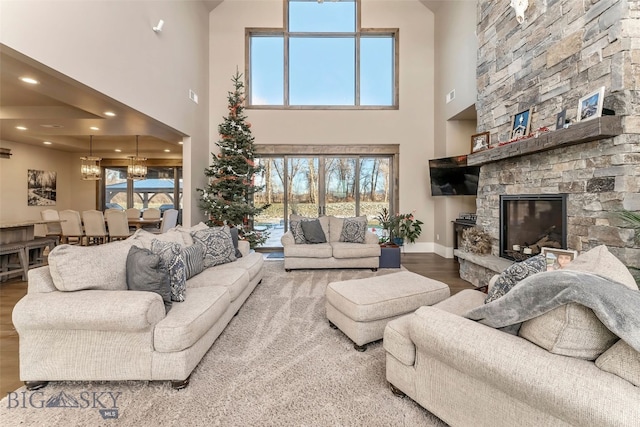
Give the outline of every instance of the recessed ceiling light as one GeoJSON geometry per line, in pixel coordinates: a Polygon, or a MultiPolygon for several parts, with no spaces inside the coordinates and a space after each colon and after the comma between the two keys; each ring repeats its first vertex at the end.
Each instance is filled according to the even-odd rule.
{"type": "Polygon", "coordinates": [[[164,149],[164,152],[168,152],[167,153],[171,151],[170,149],[164,149]]]}
{"type": "Polygon", "coordinates": [[[43,144],[48,145],[52,145],[52,142],[48,141],[43,141],[43,144]]]}
{"type": "Polygon", "coordinates": [[[20,77],[20,80],[26,83],[31,84],[38,84],[39,82],[39,81],[33,78],[29,77],[20,77]]]}
{"type": "Polygon", "coordinates": [[[94,130],[95,131],[100,130],[98,127],[92,126],[91,125],[90,130],[94,130]]]}
{"type": "Polygon", "coordinates": [[[179,145],[183,145],[183,141],[179,141],[178,143],[179,145]]]}
{"type": "Polygon", "coordinates": [[[27,128],[23,126],[16,126],[16,129],[23,131],[28,129],[27,128]]]}
{"type": "Polygon", "coordinates": [[[110,117],[114,117],[117,115],[113,112],[111,111],[108,111],[104,112],[105,115],[110,117]]]}
{"type": "Polygon", "coordinates": [[[122,152],[122,150],[120,149],[116,149],[113,151],[120,153],[118,152],[122,152]]]}

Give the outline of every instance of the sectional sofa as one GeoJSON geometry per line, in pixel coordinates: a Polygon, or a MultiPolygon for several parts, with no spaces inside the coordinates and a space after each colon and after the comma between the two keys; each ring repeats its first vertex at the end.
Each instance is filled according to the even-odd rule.
{"type": "Polygon", "coordinates": [[[207,227],[203,224],[194,229],[177,228],[157,236],[140,230],[128,240],[91,247],[60,245],[49,254],[49,266],[29,270],[28,294],[16,304],[13,313],[13,321],[19,335],[20,377],[30,389],[40,388],[49,381],[68,380],[170,380],[175,388],[186,387],[191,372],[247,299],[263,276],[263,257],[259,253],[250,252],[248,242],[238,241],[238,249],[243,255],[235,261],[207,268],[186,281],[186,296],[183,302],[173,302],[168,313],[159,293],[127,289],[127,257],[132,246],[149,247],[153,239],[180,244],[185,249],[193,244],[192,232],[207,227]]]}

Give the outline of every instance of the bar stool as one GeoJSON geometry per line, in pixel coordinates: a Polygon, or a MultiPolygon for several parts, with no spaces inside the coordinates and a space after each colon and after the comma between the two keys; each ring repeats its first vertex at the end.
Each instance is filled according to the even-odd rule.
{"type": "Polygon", "coordinates": [[[3,282],[6,277],[17,274],[21,274],[23,281],[26,281],[28,270],[28,260],[25,247],[25,242],[16,242],[12,243],[0,244],[0,256],[1,260],[0,265],[0,278],[3,282]],[[19,263],[12,262],[11,257],[16,255],[19,263]]]}
{"type": "Polygon", "coordinates": [[[35,268],[47,265],[46,258],[48,254],[57,244],[57,239],[54,237],[45,237],[43,238],[37,238],[33,240],[25,242],[25,247],[26,259],[28,263],[28,269],[35,268]]]}

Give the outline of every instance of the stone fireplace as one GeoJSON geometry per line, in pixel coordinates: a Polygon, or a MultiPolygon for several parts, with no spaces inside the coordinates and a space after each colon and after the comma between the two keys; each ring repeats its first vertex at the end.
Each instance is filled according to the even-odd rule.
{"type": "Polygon", "coordinates": [[[602,0],[595,2],[554,1],[530,2],[525,23],[518,24],[507,0],[494,1],[482,0],[478,3],[478,37],[479,45],[477,74],[478,100],[476,104],[479,132],[491,132],[491,149],[468,155],[468,164],[481,166],[477,202],[477,224],[492,237],[492,254],[487,256],[456,252],[460,260],[460,276],[477,285],[484,285],[493,274],[500,271],[512,262],[501,257],[511,243],[501,240],[501,196],[544,195],[560,195],[566,199],[566,239],[562,246],[582,252],[604,243],[628,267],[640,268],[640,242],[633,229],[620,218],[617,210],[640,211],[640,33],[629,30],[640,27],[640,1],[602,0]],[[579,98],[601,86],[605,86],[604,107],[615,111],[615,115],[576,122],[579,98]],[[536,132],[528,138],[511,142],[511,117],[529,108],[531,112],[531,129],[536,132]],[[563,110],[572,122],[568,128],[555,130],[556,115],[563,110]]]}

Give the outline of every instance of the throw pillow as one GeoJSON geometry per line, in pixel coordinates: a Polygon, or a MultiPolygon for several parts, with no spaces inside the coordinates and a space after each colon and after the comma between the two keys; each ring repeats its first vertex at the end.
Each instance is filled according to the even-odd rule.
{"type": "Polygon", "coordinates": [[[177,302],[181,302],[185,300],[186,296],[186,270],[184,260],[182,256],[182,248],[180,244],[171,242],[165,242],[155,239],[151,243],[151,252],[160,256],[163,267],[167,272],[170,280],[171,296],[171,300],[177,302]]]}
{"type": "Polygon", "coordinates": [[[132,246],[128,253],[126,264],[126,274],[127,286],[129,290],[154,292],[158,294],[162,297],[165,308],[165,313],[168,313],[172,306],[170,281],[167,272],[163,267],[161,259],[159,255],[153,253],[148,249],[132,246]]]}
{"type": "Polygon", "coordinates": [[[312,219],[294,214],[290,214],[290,230],[294,238],[295,244],[305,244],[306,240],[304,236],[301,224],[302,221],[308,221],[312,219]]]}
{"type": "Polygon", "coordinates": [[[236,260],[235,252],[230,229],[227,225],[222,227],[211,227],[204,230],[197,231],[192,234],[194,242],[203,246],[205,251],[204,262],[204,267],[208,268],[216,265],[228,263],[236,260]]]}
{"type": "Polygon", "coordinates": [[[364,243],[365,239],[365,235],[367,226],[367,219],[364,215],[359,217],[351,218],[345,218],[343,224],[340,240],[342,242],[360,243],[364,243]]]}
{"type": "MultiPolygon", "coordinates": [[[[519,332],[520,336],[546,349],[552,353],[589,360],[594,360],[611,346],[618,338],[602,324],[592,310],[578,304],[570,303],[552,310],[542,315],[523,322],[519,332]]],[[[563,270],[568,270],[592,273],[623,284],[631,289],[638,289],[633,278],[621,261],[611,254],[605,246],[601,245],[579,256],[566,266],[563,270]]]]}
{"type": "Polygon", "coordinates": [[[234,227],[230,228],[230,229],[232,240],[233,245],[235,250],[235,254],[236,258],[241,258],[242,254],[239,249],[239,232],[238,228],[234,227]]]}
{"type": "Polygon", "coordinates": [[[302,221],[301,225],[303,232],[304,237],[307,243],[315,244],[320,243],[326,243],[326,237],[318,219],[314,220],[302,221]]]}
{"type": "Polygon", "coordinates": [[[637,387],[640,387],[640,352],[636,351],[623,340],[619,341],[597,358],[595,362],[596,366],[602,370],[618,376],[632,383],[637,387]]]}
{"type": "Polygon", "coordinates": [[[182,256],[185,264],[186,272],[186,278],[187,280],[196,275],[200,273],[204,270],[204,261],[205,251],[203,246],[199,244],[194,244],[182,249],[182,256]]]}
{"type": "Polygon", "coordinates": [[[503,296],[508,292],[519,282],[525,278],[537,273],[546,271],[546,261],[544,255],[540,254],[529,258],[521,262],[514,263],[503,271],[498,277],[496,281],[489,291],[487,296],[485,299],[485,303],[489,303],[503,296]]]}

